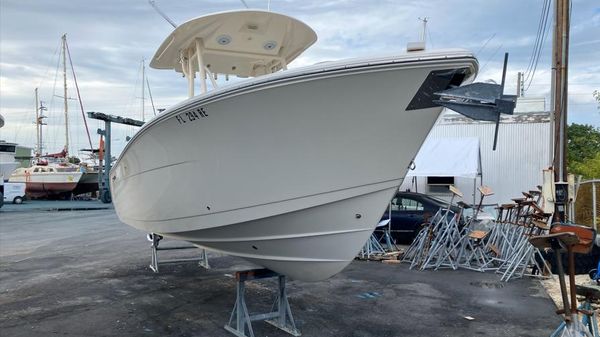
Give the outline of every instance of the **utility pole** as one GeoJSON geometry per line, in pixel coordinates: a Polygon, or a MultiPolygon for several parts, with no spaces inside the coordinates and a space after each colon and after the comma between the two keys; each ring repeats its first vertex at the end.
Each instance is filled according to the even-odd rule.
{"type": "Polygon", "coordinates": [[[570,0],[555,0],[555,21],[553,39],[552,70],[552,99],[554,118],[554,139],[553,162],[555,185],[555,221],[566,221],[568,198],[567,169],[566,161],[567,155],[567,129],[566,131],[567,121],[568,83],[568,56],[570,17],[570,0]]]}
{"type": "Polygon", "coordinates": [[[517,85],[517,89],[516,93],[517,97],[521,97],[524,96],[524,87],[523,85],[524,77],[522,72],[518,72],[517,85]]]}

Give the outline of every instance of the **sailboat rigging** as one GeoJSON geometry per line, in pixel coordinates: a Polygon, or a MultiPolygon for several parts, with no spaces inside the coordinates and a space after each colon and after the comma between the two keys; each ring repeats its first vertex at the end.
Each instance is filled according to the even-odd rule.
{"type": "Polygon", "coordinates": [[[36,99],[36,155],[32,166],[27,168],[21,168],[14,171],[9,180],[13,182],[22,182],[26,184],[26,194],[30,197],[47,197],[52,196],[69,197],[74,194],[90,192],[97,189],[97,172],[88,171],[82,166],[71,163],[71,161],[79,163],[77,159],[69,156],[71,144],[70,145],[67,73],[67,57],[70,65],[85,126],[90,147],[93,148],[80,94],[71,57],[66,38],[66,33],[61,37],[62,54],[61,52],[62,64],[63,93],[65,128],[65,144],[61,152],[43,154],[43,133],[44,119],[48,118],[42,113],[48,109],[39,100],[38,87],[35,91],[36,99]]]}

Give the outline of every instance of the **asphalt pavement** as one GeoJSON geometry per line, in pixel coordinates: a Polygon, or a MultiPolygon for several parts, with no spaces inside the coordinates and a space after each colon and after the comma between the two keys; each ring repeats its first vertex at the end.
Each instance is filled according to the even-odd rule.
{"type": "MultiPolygon", "coordinates": [[[[233,336],[222,327],[229,321],[236,294],[235,271],[256,267],[242,259],[210,253],[211,270],[207,270],[190,263],[161,266],[161,273],[155,274],[148,267],[150,260],[150,244],[143,233],[121,223],[112,209],[80,210],[70,206],[51,207],[47,205],[24,210],[0,209],[0,336],[233,336]]],[[[403,264],[390,265],[368,261],[355,261],[341,273],[328,280],[313,282],[288,281],[289,302],[297,325],[303,336],[537,336],[549,336],[561,320],[554,313],[555,307],[537,280],[525,279],[501,283],[497,275],[463,270],[413,271],[403,264]]],[[[247,303],[252,314],[270,311],[276,289],[276,281],[270,279],[247,283],[247,303]]],[[[263,322],[254,322],[255,336],[290,336],[263,322]]],[[[191,257],[199,251],[161,251],[161,257],[191,257]]],[[[176,242],[164,241],[163,246],[181,244],[176,242]]]]}

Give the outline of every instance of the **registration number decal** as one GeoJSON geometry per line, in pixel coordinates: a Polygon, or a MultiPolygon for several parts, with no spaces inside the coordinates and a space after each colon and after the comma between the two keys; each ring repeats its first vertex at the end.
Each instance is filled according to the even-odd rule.
{"type": "Polygon", "coordinates": [[[205,118],[209,116],[208,115],[205,108],[201,107],[199,108],[193,109],[179,114],[175,116],[175,118],[178,122],[180,124],[185,124],[189,122],[194,122],[200,120],[201,118],[205,118]]]}

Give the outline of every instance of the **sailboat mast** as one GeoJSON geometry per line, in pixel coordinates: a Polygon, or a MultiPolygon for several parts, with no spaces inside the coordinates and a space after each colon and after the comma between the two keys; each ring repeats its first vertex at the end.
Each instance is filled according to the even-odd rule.
{"type": "Polygon", "coordinates": [[[41,125],[40,127],[39,103],[38,88],[35,88],[35,114],[36,134],[36,148],[37,154],[41,154],[41,142],[40,131],[41,125]]]}
{"type": "Polygon", "coordinates": [[[68,155],[69,149],[69,125],[68,116],[67,87],[67,68],[66,61],[67,57],[66,52],[66,33],[62,37],[62,42],[63,64],[63,71],[64,93],[64,103],[65,125],[65,149],[68,155]]]}
{"type": "Polygon", "coordinates": [[[142,89],[141,96],[141,101],[142,121],[145,121],[145,61],[146,60],[142,59],[142,80],[141,91],[142,89]]]}

